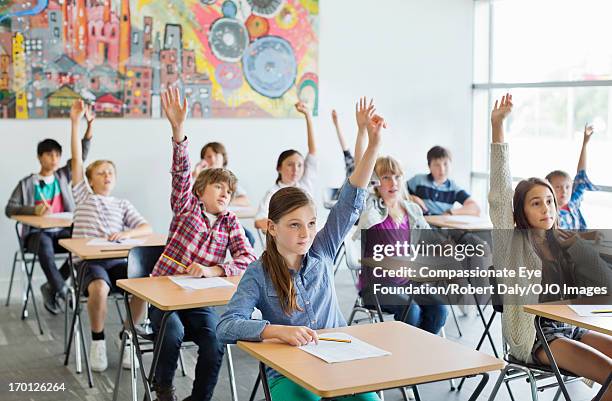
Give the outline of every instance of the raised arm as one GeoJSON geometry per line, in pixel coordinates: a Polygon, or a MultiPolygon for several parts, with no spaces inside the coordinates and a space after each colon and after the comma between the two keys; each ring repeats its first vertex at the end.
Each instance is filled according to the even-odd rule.
{"type": "MultiPolygon", "coordinates": [[[[378,154],[381,143],[382,128],[386,128],[386,123],[383,118],[377,115],[373,115],[369,120],[367,127],[368,139],[368,145],[359,161],[356,165],[354,173],[349,177],[349,181],[355,186],[361,188],[366,188],[370,180],[378,154]]],[[[372,110],[374,110],[372,105],[372,110]]]]}
{"type": "Polygon", "coordinates": [[[347,145],[343,134],[342,133],[338,120],[338,116],[336,110],[332,110],[332,119],[340,145],[343,151],[348,151],[349,149],[348,145],[347,145]]]}
{"type": "Polygon", "coordinates": [[[313,128],[311,110],[303,102],[299,102],[295,104],[296,110],[300,113],[304,115],[306,122],[307,130],[308,150],[308,154],[312,155],[316,155],[316,144],[314,136],[314,132],[313,128]]]}
{"type": "Polygon", "coordinates": [[[83,149],[81,141],[78,136],[80,120],[85,114],[86,110],[91,106],[86,106],[83,100],[76,100],[73,104],[70,111],[71,129],[71,158],[72,180],[72,185],[75,186],[83,181],[84,177],[83,170],[83,149]]]}
{"type": "Polygon", "coordinates": [[[594,129],[592,125],[586,124],[584,130],[583,137],[583,141],[579,158],[577,169],[577,173],[583,170],[586,170],[587,166],[587,146],[594,132],[594,129]]]}
{"type": "Polygon", "coordinates": [[[512,178],[509,165],[509,155],[508,146],[505,142],[503,125],[505,118],[512,112],[512,95],[508,94],[502,97],[501,101],[496,101],[491,115],[492,131],[493,135],[491,149],[490,184],[490,189],[488,198],[489,202],[489,212],[494,228],[500,229],[509,229],[514,228],[514,223],[512,205],[513,192],[512,185],[512,178]]]}
{"type": "Polygon", "coordinates": [[[373,104],[373,99],[370,99],[369,105],[366,97],[362,97],[356,105],[356,120],[358,129],[355,146],[355,153],[354,157],[356,166],[358,164],[363,156],[364,150],[367,145],[367,137],[366,133],[367,127],[375,111],[375,108],[373,104]]]}

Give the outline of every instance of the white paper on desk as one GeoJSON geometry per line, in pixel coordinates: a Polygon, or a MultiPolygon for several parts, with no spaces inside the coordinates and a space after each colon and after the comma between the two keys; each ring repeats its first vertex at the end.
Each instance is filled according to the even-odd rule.
{"type": "Polygon", "coordinates": [[[319,341],[318,344],[311,343],[307,345],[298,348],[329,363],[333,363],[391,355],[391,353],[371,345],[348,334],[338,332],[334,333],[324,333],[319,336],[333,338],[352,340],[348,343],[329,341],[319,341]]]}
{"type": "Polygon", "coordinates": [[[123,248],[126,246],[136,246],[141,245],[145,243],[144,239],[129,238],[120,240],[117,242],[110,241],[104,238],[94,238],[87,242],[88,246],[114,247],[118,247],[123,248]]]}
{"type": "Polygon", "coordinates": [[[60,219],[72,220],[73,218],[73,213],[71,212],[61,212],[59,213],[53,213],[45,215],[45,217],[60,219]]]}
{"type": "Polygon", "coordinates": [[[171,276],[170,279],[175,283],[181,287],[185,289],[191,289],[195,290],[212,288],[221,287],[230,287],[234,285],[230,282],[218,277],[207,278],[203,278],[188,276],[171,276]]]}
{"type": "Polygon", "coordinates": [[[612,305],[568,305],[575,313],[582,317],[612,317],[612,313],[592,313],[593,311],[602,310],[612,310],[612,305]]]}

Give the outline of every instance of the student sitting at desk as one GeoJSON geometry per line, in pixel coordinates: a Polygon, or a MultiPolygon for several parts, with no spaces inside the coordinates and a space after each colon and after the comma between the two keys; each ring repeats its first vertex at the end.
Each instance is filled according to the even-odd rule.
{"type": "Polygon", "coordinates": [[[407,182],[407,187],[413,201],[420,205],[424,213],[430,215],[440,215],[444,214],[455,215],[467,215],[480,216],[480,208],[474,199],[463,189],[457,185],[455,181],[449,178],[450,169],[452,161],[450,152],[446,149],[440,146],[434,146],[427,153],[427,160],[430,173],[416,175],[407,182]],[[452,207],[457,202],[463,205],[457,208],[452,207]]]}
{"type": "MultiPolygon", "coordinates": [[[[61,145],[53,139],[46,139],[38,143],[37,150],[40,171],[36,174],[31,174],[20,180],[11,195],[5,209],[5,213],[9,218],[14,215],[46,215],[51,213],[74,212],[75,204],[70,185],[72,177],[72,165],[70,159],[64,167],[59,167],[62,151],[61,145]]],[[[47,280],[41,287],[45,309],[55,316],[61,311],[58,298],[64,295],[67,289],[64,281],[71,276],[67,260],[58,271],[55,261],[55,253],[64,251],[58,243],[61,238],[70,238],[70,229],[66,228],[50,229],[40,232],[38,254],[38,260],[47,280]]],[[[87,123],[87,129],[81,142],[83,160],[85,160],[89,151],[94,117],[93,113],[88,112],[85,116],[87,123]]],[[[27,249],[35,249],[33,230],[25,225],[22,232],[23,242],[27,249]]]]}
{"type": "Polygon", "coordinates": [[[297,150],[290,149],[283,151],[278,157],[276,169],[278,174],[275,184],[268,190],[259,205],[255,220],[255,227],[264,231],[267,229],[267,213],[270,199],[275,192],[282,188],[289,187],[297,187],[302,189],[311,195],[314,189],[317,170],[316,146],[312,122],[311,110],[303,102],[298,102],[295,106],[298,112],[302,113],[306,121],[307,131],[308,153],[305,159],[297,150]]]}
{"type": "MultiPolygon", "coordinates": [[[[379,116],[368,127],[369,145],[353,173],[341,189],[338,201],[332,208],[326,223],[321,231],[316,231],[316,210],[312,198],[302,189],[294,187],[281,188],[271,197],[268,213],[268,223],[266,235],[266,248],[262,256],[248,268],[217,327],[217,333],[222,342],[231,343],[239,340],[252,341],[274,339],[296,346],[319,341],[315,330],[344,326],[346,322],[339,308],[333,280],[333,261],[340,246],[362,210],[367,193],[366,189],[381,142],[381,132],[384,122],[379,116]],[[250,319],[255,306],[261,311],[263,320],[250,319]]],[[[319,400],[317,396],[272,369],[267,369],[267,378],[273,400],[319,400]]],[[[373,392],[344,398],[348,400],[378,400],[373,392]]]]}
{"type": "MultiPolygon", "coordinates": [[[[188,148],[188,140],[182,130],[188,110],[186,98],[182,102],[178,89],[171,89],[162,94],[162,108],[172,128],[172,189],[170,201],[173,213],[168,242],[153,271],[152,276],[187,274],[198,277],[236,276],[241,274],[256,257],[247,240],[243,229],[236,215],[228,209],[237,181],[233,173],[225,168],[211,168],[201,171],[192,186],[188,148]],[[225,261],[228,249],[232,257],[231,261],[225,261]]],[[[185,337],[198,344],[198,357],[195,369],[195,378],[191,394],[186,400],[196,401],[211,400],[223,358],[223,346],[218,340],[215,330],[219,316],[211,306],[173,312],[168,319],[159,360],[155,374],[155,390],[158,401],[176,401],[173,384],[181,343],[185,337]]],[[[150,315],[155,333],[159,333],[163,312],[151,306],[150,315]]]]}
{"type": "MultiPolygon", "coordinates": [[[[510,167],[509,145],[505,142],[503,124],[512,109],[512,96],[508,94],[495,103],[491,116],[492,129],[490,190],[489,194],[490,216],[494,226],[493,237],[493,266],[516,268],[521,265],[542,273],[540,278],[529,278],[518,276],[514,279],[504,279],[507,285],[517,285],[526,289],[531,285],[552,283],[585,286],[612,286],[612,273],[609,265],[574,232],[557,230],[559,221],[557,200],[553,189],[547,181],[537,178],[532,178],[519,182],[513,191],[510,167]]],[[[583,329],[549,319],[542,319],[543,333],[559,368],[603,384],[612,368],[612,337],[583,329]]],[[[504,310],[502,316],[502,331],[512,356],[524,362],[550,364],[541,342],[537,339],[533,316],[523,311],[522,305],[553,300],[544,294],[539,296],[532,293],[526,296],[504,295],[504,310]]],[[[612,388],[609,388],[601,400],[612,401],[612,388]]]]}
{"type": "MultiPolygon", "coordinates": [[[[72,126],[71,138],[72,158],[72,188],[76,206],[74,218],[73,238],[105,238],[111,241],[117,241],[133,237],[146,235],[152,232],[151,227],[128,200],[116,198],[111,195],[116,183],[116,171],[114,163],[109,160],[97,160],[90,164],[83,174],[82,147],[77,135],[80,119],[87,113],[91,113],[91,106],[86,106],[82,100],[78,100],[73,104],[70,114],[72,126]]],[[[87,306],[91,329],[92,340],[89,353],[91,369],[98,372],[104,371],[108,366],[104,328],[107,311],[107,298],[116,281],[127,277],[127,259],[112,259],[100,261],[82,262],[76,256],[73,260],[79,269],[87,268],[81,285],[87,298],[87,306]]],[[[143,317],[145,303],[137,297],[132,297],[130,303],[135,323],[143,317]]],[[[129,369],[131,361],[128,351],[121,364],[129,369]]]]}

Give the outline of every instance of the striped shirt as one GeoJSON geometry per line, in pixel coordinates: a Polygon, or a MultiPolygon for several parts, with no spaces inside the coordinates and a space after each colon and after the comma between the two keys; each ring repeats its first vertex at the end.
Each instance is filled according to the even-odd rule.
{"type": "MultiPolygon", "coordinates": [[[[227,210],[217,215],[215,220],[208,217],[201,202],[191,189],[191,172],[188,154],[188,139],[180,143],[173,142],[173,149],[171,205],[173,216],[167,243],[163,254],[187,267],[194,262],[204,266],[220,266],[224,271],[226,276],[241,275],[250,263],[254,261],[256,257],[253,249],[247,239],[239,220],[233,212],[227,210]],[[225,263],[228,249],[233,258],[225,263]]],[[[169,275],[181,273],[181,268],[173,261],[162,256],[155,265],[152,276],[169,275]]]]}
{"type": "MultiPolygon", "coordinates": [[[[76,204],[76,208],[74,214],[74,219],[73,238],[106,238],[111,234],[135,228],[140,225],[146,224],[146,221],[129,201],[110,196],[98,195],[93,192],[85,179],[73,187],[73,194],[76,204]]],[[[79,259],[75,257],[75,262],[79,259]]]]}
{"type": "Polygon", "coordinates": [[[467,192],[460,187],[452,180],[448,179],[443,183],[439,185],[434,181],[431,174],[421,174],[413,177],[407,183],[408,190],[411,195],[415,195],[423,200],[428,210],[427,214],[434,215],[440,215],[451,209],[455,202],[464,203],[470,196],[467,192]]]}

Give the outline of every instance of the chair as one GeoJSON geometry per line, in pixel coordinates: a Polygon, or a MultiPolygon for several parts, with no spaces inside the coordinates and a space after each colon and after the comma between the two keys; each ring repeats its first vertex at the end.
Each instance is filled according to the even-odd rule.
{"type": "MultiPolygon", "coordinates": [[[[128,261],[127,278],[149,277],[156,263],[164,251],[164,246],[142,246],[132,248],[128,254],[128,261]]],[[[230,386],[232,391],[233,399],[236,400],[236,388],[234,379],[233,364],[230,346],[226,344],[226,352],[230,381],[230,386]]],[[[132,359],[131,368],[132,389],[133,399],[137,399],[136,390],[137,373],[135,368],[136,354],[135,347],[130,346],[131,358],[132,359]]],[[[150,344],[155,344],[155,333],[151,330],[138,330],[138,337],[146,341],[150,344]]],[[[124,330],[120,349],[119,362],[121,364],[126,343],[131,335],[129,330],[124,330]]],[[[122,376],[122,369],[119,365],[113,393],[113,401],[117,401],[119,384],[122,376]]],[[[183,376],[186,376],[182,354],[183,349],[195,348],[195,345],[182,345],[179,354],[179,362],[183,376]]],[[[149,382],[152,382],[157,361],[155,356],[148,375],[149,382]]],[[[153,348],[141,350],[141,353],[149,352],[153,352],[153,348]]],[[[185,338],[184,341],[189,341],[189,338],[185,338]]]]}
{"type": "MultiPolygon", "coordinates": [[[[509,353],[507,345],[505,341],[503,341],[504,360],[508,363],[501,372],[492,390],[489,400],[493,401],[502,383],[505,384],[510,396],[513,401],[515,400],[509,385],[510,381],[525,378],[530,385],[531,391],[532,401],[538,401],[538,393],[550,388],[558,387],[557,391],[552,401],[557,401],[561,394],[561,389],[558,381],[554,383],[538,386],[536,381],[556,377],[553,371],[549,366],[532,363],[528,363],[518,360],[509,353]]],[[[491,301],[494,311],[492,316],[488,324],[488,328],[496,314],[503,314],[503,300],[494,290],[491,301]]],[[[567,383],[579,380],[573,373],[559,369],[564,378],[563,382],[567,383]]],[[[494,278],[490,278],[490,282],[493,288],[497,288],[497,280],[494,278]]],[[[484,341],[484,333],[480,340],[484,341]]]]}

